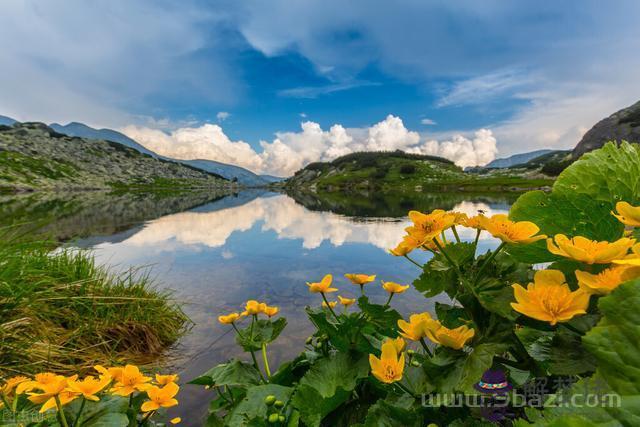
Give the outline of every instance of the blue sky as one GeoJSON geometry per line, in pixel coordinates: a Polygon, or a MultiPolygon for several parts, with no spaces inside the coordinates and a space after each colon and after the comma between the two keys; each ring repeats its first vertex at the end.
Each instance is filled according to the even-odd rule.
{"type": "MultiPolygon", "coordinates": [[[[159,1],[3,0],[0,35],[5,50],[0,58],[0,113],[20,120],[81,121],[92,125],[121,129],[147,143],[160,130],[171,138],[153,146],[174,155],[197,156],[232,162],[264,172],[284,173],[308,161],[327,159],[321,154],[286,164],[264,154],[278,138],[294,156],[306,146],[290,150],[305,121],[316,123],[325,134],[336,123],[345,129],[353,147],[379,146],[432,152],[457,159],[465,147],[486,149],[487,138],[475,135],[481,129],[489,130],[499,156],[546,147],[563,148],[573,147],[583,133],[599,119],[640,99],[640,26],[640,1],[568,1],[556,2],[518,1],[286,1],[159,1]],[[407,132],[384,133],[372,142],[371,129],[391,115],[399,119],[407,132]],[[248,160],[241,155],[254,156],[243,144],[262,157],[248,160]],[[182,132],[182,140],[172,133],[186,129],[201,131],[182,132]],[[210,141],[215,147],[204,147],[207,138],[224,138],[210,141]],[[218,125],[221,131],[205,127],[207,123],[218,125]]],[[[332,140],[315,146],[318,152],[337,146],[346,145],[332,140]]],[[[488,153],[484,152],[467,162],[486,160],[488,153]]]]}

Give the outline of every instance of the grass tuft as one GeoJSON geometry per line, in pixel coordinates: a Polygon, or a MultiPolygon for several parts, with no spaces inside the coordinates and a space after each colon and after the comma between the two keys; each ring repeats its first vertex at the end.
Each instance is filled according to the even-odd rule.
{"type": "Polygon", "coordinates": [[[138,271],[117,275],[96,264],[91,252],[68,249],[51,250],[53,246],[47,241],[25,241],[14,233],[15,229],[1,229],[0,234],[0,376],[49,370],[58,372],[81,371],[99,363],[125,363],[147,364],[154,361],[181,336],[189,325],[188,318],[171,299],[171,294],[156,288],[146,273],[138,271]]]}

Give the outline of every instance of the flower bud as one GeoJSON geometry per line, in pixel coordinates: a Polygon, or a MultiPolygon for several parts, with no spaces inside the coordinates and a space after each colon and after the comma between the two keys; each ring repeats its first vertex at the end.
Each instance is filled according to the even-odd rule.
{"type": "Polygon", "coordinates": [[[274,414],[269,415],[268,420],[269,423],[274,424],[278,422],[279,421],[279,417],[278,414],[274,413],[274,414]]]}
{"type": "Polygon", "coordinates": [[[407,353],[409,356],[413,356],[415,353],[415,351],[410,349],[408,351],[407,349],[407,353]]]}
{"type": "Polygon", "coordinates": [[[265,404],[269,406],[273,405],[276,401],[276,397],[273,395],[269,395],[265,397],[264,402],[265,404]]]}
{"type": "Polygon", "coordinates": [[[274,404],[276,408],[280,408],[284,407],[284,402],[280,400],[276,400],[274,404]]]}
{"type": "Polygon", "coordinates": [[[417,360],[413,360],[411,363],[412,366],[417,367],[421,366],[419,362],[417,360]]]}
{"type": "Polygon", "coordinates": [[[311,336],[310,336],[306,339],[305,343],[306,345],[310,345],[313,341],[313,337],[311,336]]]}
{"type": "Polygon", "coordinates": [[[285,420],[286,419],[284,415],[279,415],[278,418],[279,422],[283,423],[285,420]]]}

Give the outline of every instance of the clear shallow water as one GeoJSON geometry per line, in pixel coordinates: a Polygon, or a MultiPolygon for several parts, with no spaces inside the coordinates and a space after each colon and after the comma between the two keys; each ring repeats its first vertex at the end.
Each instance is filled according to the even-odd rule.
{"type": "MultiPolygon", "coordinates": [[[[280,307],[289,324],[277,342],[269,346],[269,357],[272,368],[302,351],[305,339],[314,331],[304,312],[304,306],[320,304],[320,296],[309,294],[305,282],[319,280],[324,274],[332,273],[342,296],[356,296],[359,289],[342,277],[346,273],[377,274],[379,278],[409,284],[419,273],[418,267],[385,252],[398,242],[409,222],[405,215],[410,207],[426,211],[437,208],[455,209],[472,215],[481,209],[488,214],[507,213],[510,199],[468,195],[437,195],[432,198],[421,195],[414,200],[406,197],[399,201],[351,196],[329,201],[298,197],[308,208],[287,195],[254,191],[227,196],[196,197],[191,201],[167,199],[150,201],[142,195],[136,195],[135,203],[123,196],[103,199],[89,205],[107,213],[116,205],[119,210],[111,225],[107,219],[91,222],[99,215],[90,209],[80,212],[66,211],[64,236],[74,236],[72,224],[83,224],[82,232],[69,243],[73,246],[93,249],[99,262],[121,271],[148,265],[161,287],[170,288],[195,325],[171,354],[170,363],[186,382],[215,365],[240,354],[229,327],[217,323],[217,315],[239,310],[247,299],[258,299],[280,307]],[[141,214],[141,207],[163,207],[141,214]]],[[[196,386],[187,385],[181,389],[181,405],[171,414],[181,416],[187,425],[199,425],[212,394],[196,386]]],[[[420,311],[432,311],[435,299],[427,300],[414,289],[394,298],[392,305],[404,314],[420,311]]],[[[367,284],[367,295],[381,302],[387,298],[379,283],[367,284]]],[[[486,236],[480,240],[479,251],[485,251],[497,243],[486,236]]],[[[475,232],[462,230],[461,238],[471,240],[475,232]]],[[[413,257],[424,262],[426,255],[421,253],[413,257]]],[[[53,231],[60,231],[61,226],[52,226],[53,231]]]]}

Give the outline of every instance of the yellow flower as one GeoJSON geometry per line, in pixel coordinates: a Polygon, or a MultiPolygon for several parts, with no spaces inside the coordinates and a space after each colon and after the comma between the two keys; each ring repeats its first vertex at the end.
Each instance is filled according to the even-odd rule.
{"type": "Polygon", "coordinates": [[[509,220],[507,215],[499,214],[488,218],[483,216],[478,219],[482,227],[492,235],[506,243],[513,244],[528,244],[546,238],[546,235],[536,235],[539,231],[539,227],[534,223],[527,221],[522,221],[516,222],[509,220]]]}
{"type": "Polygon", "coordinates": [[[141,412],[147,412],[157,410],[162,407],[167,408],[178,405],[178,402],[175,398],[179,390],[179,386],[173,382],[172,382],[161,388],[154,386],[150,387],[146,392],[150,400],[143,403],[141,407],[141,412]]]}
{"type": "Polygon", "coordinates": [[[439,321],[432,319],[430,314],[426,312],[419,314],[412,314],[408,322],[400,318],[397,323],[401,331],[400,335],[410,340],[418,341],[426,336],[429,330],[439,327],[439,321]]]}
{"type": "Polygon", "coordinates": [[[640,207],[635,207],[626,202],[622,201],[617,203],[616,206],[617,214],[612,211],[611,214],[615,216],[620,222],[628,226],[636,227],[640,227],[640,207]]]}
{"type": "Polygon", "coordinates": [[[578,270],[575,273],[579,285],[582,290],[590,294],[597,295],[604,295],[608,294],[624,282],[640,276],[640,269],[634,267],[622,266],[616,266],[604,270],[597,274],[592,274],[588,272],[578,270]]]}
{"type": "Polygon", "coordinates": [[[550,252],[554,254],[589,264],[606,264],[618,259],[624,258],[628,251],[635,243],[635,239],[621,238],[616,241],[611,243],[604,241],[595,241],[579,236],[570,239],[561,234],[557,234],[553,239],[547,239],[547,247],[550,252]]]}
{"type": "MultiPolygon", "coordinates": [[[[337,301],[331,301],[330,300],[329,305],[331,308],[335,308],[337,304],[337,301]]],[[[328,307],[326,302],[324,300],[322,303],[322,307],[325,308],[327,308],[328,307]]]]}
{"type": "Polygon", "coordinates": [[[383,345],[389,342],[393,343],[393,344],[398,355],[401,354],[404,350],[406,346],[406,344],[405,340],[401,337],[396,337],[398,338],[388,338],[384,341],[383,345]]]}
{"type": "Polygon", "coordinates": [[[442,210],[435,210],[429,214],[424,214],[417,211],[409,211],[409,218],[413,221],[413,225],[405,229],[409,235],[422,244],[431,240],[436,237],[442,232],[455,224],[456,216],[442,210]]]}
{"type": "Polygon", "coordinates": [[[640,266],[640,242],[632,247],[632,253],[620,259],[615,260],[611,261],[615,264],[629,266],[640,266]]]}
{"type": "Polygon", "coordinates": [[[22,394],[26,392],[37,388],[42,390],[42,387],[55,382],[64,377],[50,372],[46,372],[34,375],[34,380],[24,381],[19,383],[16,388],[16,394],[22,394]]]}
{"type": "Polygon", "coordinates": [[[327,293],[334,292],[339,289],[331,287],[332,279],[332,275],[327,273],[320,282],[316,283],[312,283],[306,282],[309,287],[309,291],[313,293],[327,293]]]}
{"type": "Polygon", "coordinates": [[[377,275],[355,274],[345,274],[345,277],[353,283],[353,284],[358,285],[363,285],[371,282],[375,280],[376,276],[377,275]]]}
{"type": "Polygon", "coordinates": [[[264,315],[265,313],[269,318],[274,316],[279,312],[279,308],[275,306],[267,306],[264,311],[264,315]]]}
{"type": "Polygon", "coordinates": [[[390,294],[401,293],[405,292],[409,287],[408,285],[401,285],[397,283],[393,282],[384,282],[383,280],[382,285],[383,289],[390,293],[390,294]]]}
{"type": "Polygon", "coordinates": [[[464,325],[454,329],[450,329],[440,325],[440,326],[431,330],[427,335],[429,339],[438,344],[458,350],[462,348],[466,343],[468,341],[473,338],[475,334],[475,330],[464,325]]]}
{"type": "Polygon", "coordinates": [[[97,365],[93,368],[100,373],[100,378],[107,378],[112,379],[117,382],[121,381],[123,371],[124,367],[117,367],[105,368],[101,365],[97,365]]]}
{"type": "Polygon", "coordinates": [[[355,303],[356,301],[356,299],[355,298],[351,299],[349,298],[345,298],[339,295],[338,298],[339,302],[346,307],[347,307],[355,303]]]}
{"type": "Polygon", "coordinates": [[[160,385],[166,385],[172,382],[177,382],[179,378],[178,375],[164,375],[156,374],[155,376],[156,382],[160,385]]]}
{"type": "Polygon", "coordinates": [[[80,394],[86,399],[94,401],[98,401],[100,399],[95,395],[103,390],[111,381],[111,379],[105,376],[98,378],[92,376],[88,376],[81,381],[76,380],[70,381],[67,384],[69,391],[80,394]]]}
{"type": "Polygon", "coordinates": [[[20,384],[25,382],[29,380],[29,378],[24,376],[15,376],[6,380],[4,384],[0,388],[0,394],[3,394],[7,396],[11,395],[14,389],[20,384]]]}
{"type": "Polygon", "coordinates": [[[174,424],[178,424],[183,420],[180,417],[176,417],[172,419],[171,418],[170,423],[176,425],[174,424]]]}
{"type": "Polygon", "coordinates": [[[398,381],[402,379],[405,362],[405,357],[403,353],[399,355],[393,340],[388,340],[382,346],[381,353],[381,357],[378,358],[372,354],[369,355],[369,360],[372,373],[376,378],[382,382],[389,384],[398,381]]]}
{"type": "Polygon", "coordinates": [[[221,315],[218,317],[218,321],[223,324],[231,324],[238,320],[241,316],[241,314],[239,313],[231,313],[227,315],[221,315]]]}
{"type": "Polygon", "coordinates": [[[41,384],[35,387],[43,392],[41,393],[28,393],[29,395],[28,399],[35,404],[43,404],[39,412],[42,413],[50,409],[57,409],[56,398],[59,401],[61,406],[64,406],[77,398],[80,394],[67,390],[68,382],[77,380],[77,376],[73,376],[69,378],[58,375],[52,380],[45,384],[41,384]]]}
{"type": "Polygon", "coordinates": [[[267,306],[265,303],[261,303],[255,300],[249,300],[248,302],[247,300],[245,307],[245,311],[244,311],[240,314],[244,316],[251,315],[257,315],[264,312],[267,306]]]}
{"type": "Polygon", "coordinates": [[[455,211],[450,211],[449,214],[454,216],[454,225],[465,225],[468,219],[468,217],[466,213],[459,212],[455,211]]]}
{"type": "Polygon", "coordinates": [[[516,311],[534,319],[548,322],[552,325],[570,320],[576,315],[585,314],[589,304],[589,294],[580,289],[572,292],[566,283],[564,274],[558,270],[540,270],[535,273],[534,283],[529,283],[526,289],[518,284],[513,284],[514,294],[517,303],[511,303],[512,308],[516,311]]]}
{"type": "Polygon", "coordinates": [[[468,217],[464,222],[462,225],[469,228],[473,228],[478,230],[482,230],[484,229],[484,225],[487,218],[483,214],[479,214],[472,217],[468,217]]]}
{"type": "Polygon", "coordinates": [[[140,372],[139,368],[133,365],[126,365],[123,370],[120,380],[113,386],[112,391],[113,394],[127,397],[136,391],[146,391],[150,386],[147,382],[151,381],[151,377],[146,377],[140,372]]]}

